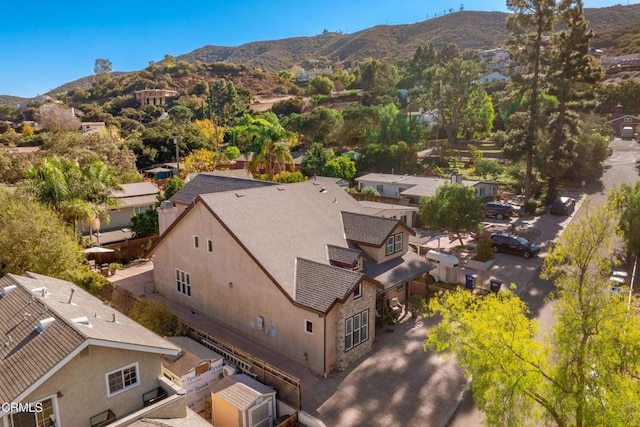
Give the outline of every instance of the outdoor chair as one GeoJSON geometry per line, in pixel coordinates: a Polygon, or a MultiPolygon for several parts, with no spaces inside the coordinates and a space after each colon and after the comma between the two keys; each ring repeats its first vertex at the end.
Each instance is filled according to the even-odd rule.
{"type": "Polygon", "coordinates": [[[404,308],[404,305],[400,304],[400,303],[397,297],[390,299],[387,300],[387,303],[390,310],[393,315],[397,315],[401,314],[404,308]]]}

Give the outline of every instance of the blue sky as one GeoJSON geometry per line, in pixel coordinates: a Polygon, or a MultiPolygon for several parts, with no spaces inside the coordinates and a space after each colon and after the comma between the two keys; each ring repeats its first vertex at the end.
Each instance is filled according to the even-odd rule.
{"type": "MultiPolygon", "coordinates": [[[[325,30],[351,33],[380,24],[406,24],[418,22],[450,8],[457,10],[463,5],[465,10],[506,11],[505,0],[473,0],[465,2],[447,2],[396,0],[327,0],[323,1],[261,0],[218,0],[181,2],[160,0],[154,2],[113,0],[109,2],[33,0],[24,4],[16,1],[4,2],[0,16],[0,94],[30,97],[43,93],[81,77],[93,74],[95,59],[106,58],[112,61],[114,71],[133,71],[145,68],[150,61],[159,61],[167,54],[177,56],[206,45],[236,46],[247,42],[316,35],[325,30]]],[[[585,7],[603,7],[621,3],[614,0],[585,0],[585,7]]]]}

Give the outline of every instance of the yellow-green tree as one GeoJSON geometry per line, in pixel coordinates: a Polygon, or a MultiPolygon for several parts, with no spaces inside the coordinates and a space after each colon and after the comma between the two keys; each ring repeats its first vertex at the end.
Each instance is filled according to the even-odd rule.
{"type": "Polygon", "coordinates": [[[541,425],[574,426],[623,426],[636,424],[640,401],[640,318],[634,308],[627,305],[627,298],[610,292],[608,281],[611,265],[607,255],[616,236],[614,212],[605,206],[594,208],[587,206],[585,217],[570,224],[545,260],[543,267],[544,277],[553,278],[555,285],[553,313],[555,321],[552,332],[540,338],[539,323],[531,318],[527,305],[510,291],[478,298],[465,291],[442,294],[429,304],[433,314],[442,316],[442,321],[430,330],[425,345],[440,354],[455,354],[460,365],[471,378],[471,390],[479,408],[485,412],[487,425],[504,426],[541,425]]]}

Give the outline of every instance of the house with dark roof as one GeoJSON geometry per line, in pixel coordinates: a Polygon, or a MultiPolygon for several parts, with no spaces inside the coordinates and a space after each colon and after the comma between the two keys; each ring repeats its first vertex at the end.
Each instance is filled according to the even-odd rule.
{"type": "Polygon", "coordinates": [[[181,418],[187,416],[187,405],[183,391],[162,376],[161,356],[166,355],[177,355],[180,348],[143,327],[72,283],[32,273],[21,276],[10,274],[0,278],[0,326],[2,333],[0,368],[0,425],[9,426],[35,425],[40,426],[93,426],[110,424],[124,426],[144,417],[157,418],[181,418]]]}
{"type": "Polygon", "coordinates": [[[159,215],[159,234],[162,234],[177,218],[187,207],[193,203],[199,195],[213,193],[238,190],[275,185],[273,182],[258,180],[251,178],[241,178],[233,176],[220,175],[215,173],[199,173],[188,182],[176,193],[172,196],[168,202],[163,203],[158,211],[159,215]]]}
{"type": "Polygon", "coordinates": [[[318,178],[309,182],[241,189],[198,195],[162,235],[152,250],[156,292],[203,315],[208,316],[251,339],[282,354],[320,374],[343,368],[369,351],[376,332],[376,320],[388,311],[387,300],[394,298],[404,301],[409,297],[410,284],[418,283],[424,293],[426,282],[425,275],[433,266],[408,248],[408,240],[413,231],[398,219],[367,215],[359,203],[338,186],[335,179],[318,178]]]}
{"type": "Polygon", "coordinates": [[[631,127],[635,131],[640,124],[640,118],[624,113],[622,105],[617,105],[614,109],[612,116],[612,119],[608,122],[611,124],[614,134],[619,137],[622,135],[622,129],[625,127],[631,127]]]}

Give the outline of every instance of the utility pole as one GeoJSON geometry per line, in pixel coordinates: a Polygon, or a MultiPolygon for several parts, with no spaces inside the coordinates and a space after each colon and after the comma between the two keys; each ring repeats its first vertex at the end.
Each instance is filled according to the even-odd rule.
{"type": "Polygon", "coordinates": [[[173,141],[175,146],[175,154],[177,166],[177,173],[179,177],[180,175],[180,167],[179,148],[178,141],[180,136],[178,133],[174,133],[173,137],[173,141]]]}

